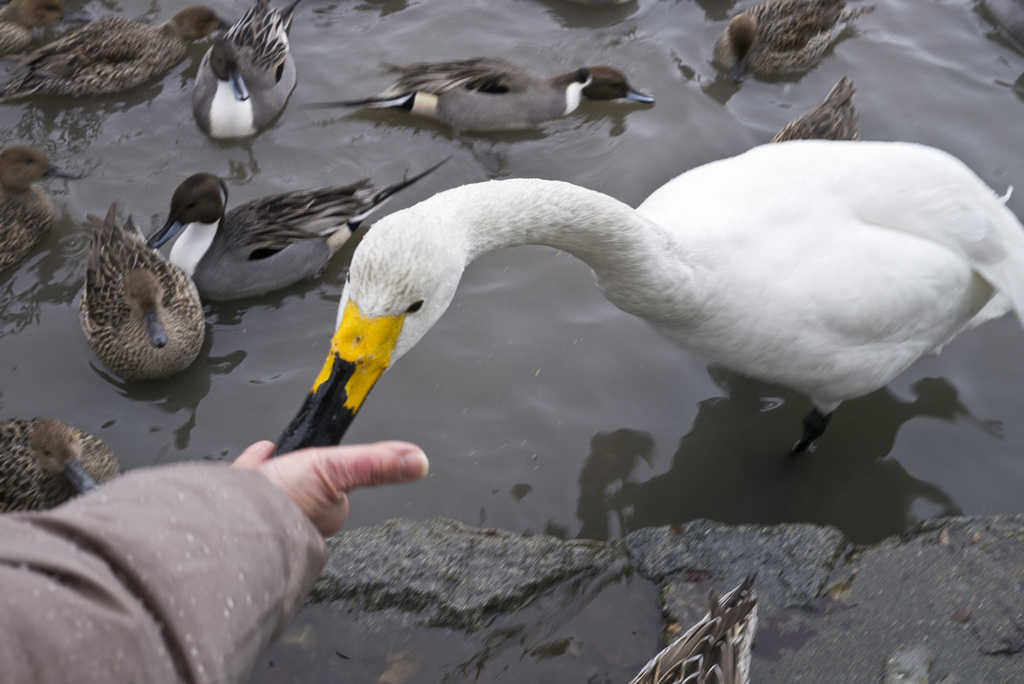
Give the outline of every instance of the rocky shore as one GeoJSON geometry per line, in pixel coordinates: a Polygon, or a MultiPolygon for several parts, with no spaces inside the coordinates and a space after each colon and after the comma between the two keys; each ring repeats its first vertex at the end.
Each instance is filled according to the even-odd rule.
{"type": "Polygon", "coordinates": [[[503,616],[549,601],[561,601],[612,574],[630,574],[633,582],[650,583],[664,619],[665,639],[692,624],[705,613],[709,588],[725,591],[756,570],[760,621],[754,652],[752,680],[755,684],[778,682],[931,682],[962,683],[1024,682],[1024,515],[945,518],[926,521],[906,533],[869,546],[853,546],[834,528],[803,524],[733,526],[704,520],[668,527],[643,529],[611,543],[540,536],[526,537],[500,530],[479,529],[441,518],[422,522],[393,520],[343,533],[330,540],[331,559],[311,595],[314,603],[337,605],[358,616],[386,615],[410,626],[473,633],[503,616]]]}

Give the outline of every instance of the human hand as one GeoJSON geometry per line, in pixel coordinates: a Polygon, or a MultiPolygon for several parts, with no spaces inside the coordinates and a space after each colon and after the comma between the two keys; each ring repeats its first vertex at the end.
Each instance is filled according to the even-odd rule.
{"type": "Polygon", "coordinates": [[[346,492],[355,488],[414,481],[427,475],[429,465],[426,457],[420,449],[411,443],[392,441],[363,445],[306,448],[271,459],[276,446],[270,441],[261,441],[248,446],[235,460],[232,467],[254,470],[262,474],[296,503],[324,537],[328,537],[342,527],[348,515],[348,502],[346,492]]]}

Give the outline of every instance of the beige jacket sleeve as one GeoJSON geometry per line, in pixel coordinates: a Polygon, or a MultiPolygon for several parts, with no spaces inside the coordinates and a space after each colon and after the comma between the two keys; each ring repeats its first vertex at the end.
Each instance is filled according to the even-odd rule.
{"type": "Polygon", "coordinates": [[[53,511],[0,515],[0,678],[4,683],[236,682],[247,678],[260,654],[297,613],[326,559],[324,541],[298,507],[259,474],[218,464],[195,463],[134,471],[53,511]]]}

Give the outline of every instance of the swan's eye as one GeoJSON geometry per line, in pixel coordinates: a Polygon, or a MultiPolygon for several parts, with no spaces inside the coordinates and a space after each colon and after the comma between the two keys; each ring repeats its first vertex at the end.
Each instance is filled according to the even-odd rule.
{"type": "Polygon", "coordinates": [[[419,300],[410,305],[405,313],[414,313],[420,310],[424,304],[423,300],[419,300]]]}

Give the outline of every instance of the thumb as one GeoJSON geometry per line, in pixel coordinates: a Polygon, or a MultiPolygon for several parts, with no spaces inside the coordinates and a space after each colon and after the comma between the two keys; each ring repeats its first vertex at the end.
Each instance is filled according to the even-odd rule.
{"type": "Polygon", "coordinates": [[[423,451],[413,444],[399,441],[389,441],[366,445],[348,446],[343,449],[325,449],[319,454],[326,478],[337,491],[349,491],[356,488],[414,481],[426,476],[429,470],[429,463],[423,451]]]}
{"type": "Polygon", "coordinates": [[[235,460],[231,466],[246,469],[255,469],[264,462],[270,459],[273,454],[275,447],[274,443],[266,440],[262,440],[247,447],[235,460]]]}

